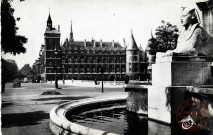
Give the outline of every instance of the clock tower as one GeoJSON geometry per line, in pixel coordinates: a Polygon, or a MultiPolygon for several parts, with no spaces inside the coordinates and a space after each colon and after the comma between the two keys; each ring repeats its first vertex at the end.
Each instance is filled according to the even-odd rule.
{"type": "Polygon", "coordinates": [[[47,24],[46,29],[44,34],[45,50],[45,71],[46,79],[49,80],[53,80],[55,75],[56,69],[58,74],[59,73],[60,75],[61,69],[60,65],[61,61],[60,41],[60,27],[58,27],[58,31],[55,27],[52,26],[52,20],[50,14],[49,15],[47,20],[47,24]]]}

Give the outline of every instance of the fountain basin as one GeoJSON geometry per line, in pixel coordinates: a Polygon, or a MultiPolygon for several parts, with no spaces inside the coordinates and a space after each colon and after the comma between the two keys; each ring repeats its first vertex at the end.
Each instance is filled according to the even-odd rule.
{"type": "Polygon", "coordinates": [[[122,102],[125,102],[127,97],[125,96],[120,96],[118,97],[107,97],[97,98],[85,99],[74,102],[69,102],[65,103],[53,108],[50,112],[50,121],[49,125],[52,132],[57,135],[64,135],[71,134],[75,135],[79,134],[84,135],[118,135],[114,133],[110,133],[102,130],[91,128],[77,124],[77,123],[70,122],[66,117],[68,112],[70,113],[70,112],[82,109],[83,108],[87,108],[101,105],[102,104],[110,104],[122,102]]]}

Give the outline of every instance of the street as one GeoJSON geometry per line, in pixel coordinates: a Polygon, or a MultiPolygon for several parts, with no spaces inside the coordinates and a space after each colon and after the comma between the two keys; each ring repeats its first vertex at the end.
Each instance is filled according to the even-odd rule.
{"type": "Polygon", "coordinates": [[[2,93],[2,134],[5,135],[39,135],[37,134],[44,135],[53,135],[49,128],[49,113],[52,108],[59,104],[66,102],[82,99],[94,97],[107,96],[114,96],[127,95],[127,92],[124,92],[124,88],[104,88],[104,93],[101,93],[101,88],[89,87],[69,86],[71,85],[59,84],[62,89],[55,89],[54,83],[22,83],[21,88],[13,88],[12,82],[8,84],[6,84],[5,93],[2,93]],[[42,95],[42,93],[48,91],[56,91],[61,93],[61,95],[42,95]]]}

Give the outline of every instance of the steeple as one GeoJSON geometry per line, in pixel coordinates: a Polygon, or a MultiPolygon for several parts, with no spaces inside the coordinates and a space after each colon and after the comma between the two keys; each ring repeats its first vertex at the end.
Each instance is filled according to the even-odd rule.
{"type": "Polygon", "coordinates": [[[50,12],[48,17],[47,24],[47,29],[50,30],[52,29],[52,22],[50,14],[50,12]]]}
{"type": "Polygon", "coordinates": [[[72,28],[72,20],[71,22],[71,26],[70,37],[69,42],[73,42],[74,41],[72,28]]]}

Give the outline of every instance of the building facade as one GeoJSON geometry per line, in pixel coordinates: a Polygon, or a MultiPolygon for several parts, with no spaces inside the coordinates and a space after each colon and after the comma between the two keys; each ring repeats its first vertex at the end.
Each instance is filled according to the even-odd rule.
{"type": "MultiPolygon", "coordinates": [[[[101,40],[97,42],[94,38],[90,41],[85,40],[81,41],[75,41],[73,37],[72,24],[71,22],[71,28],[70,32],[69,39],[67,38],[64,42],[60,44],[60,27],[56,29],[52,27],[52,22],[50,14],[47,21],[47,27],[45,32],[44,37],[45,44],[41,46],[41,49],[39,53],[39,58],[34,64],[33,68],[35,69],[40,68],[40,72],[35,74],[42,77],[40,78],[45,81],[47,80],[50,81],[55,79],[56,75],[60,80],[64,79],[65,80],[69,79],[80,80],[102,80],[102,76],[104,80],[112,80],[110,81],[116,80],[118,81],[125,80],[126,70],[126,53],[128,46],[124,41],[125,47],[122,47],[119,43],[114,41],[110,42],[106,42],[101,40]]],[[[138,67],[134,70],[138,73],[143,70],[140,66],[140,60],[142,60],[144,53],[142,49],[137,49],[138,60],[137,58],[138,67]]],[[[141,77],[137,77],[138,80],[141,77]]],[[[131,37],[134,38],[132,34],[131,37]]]]}

